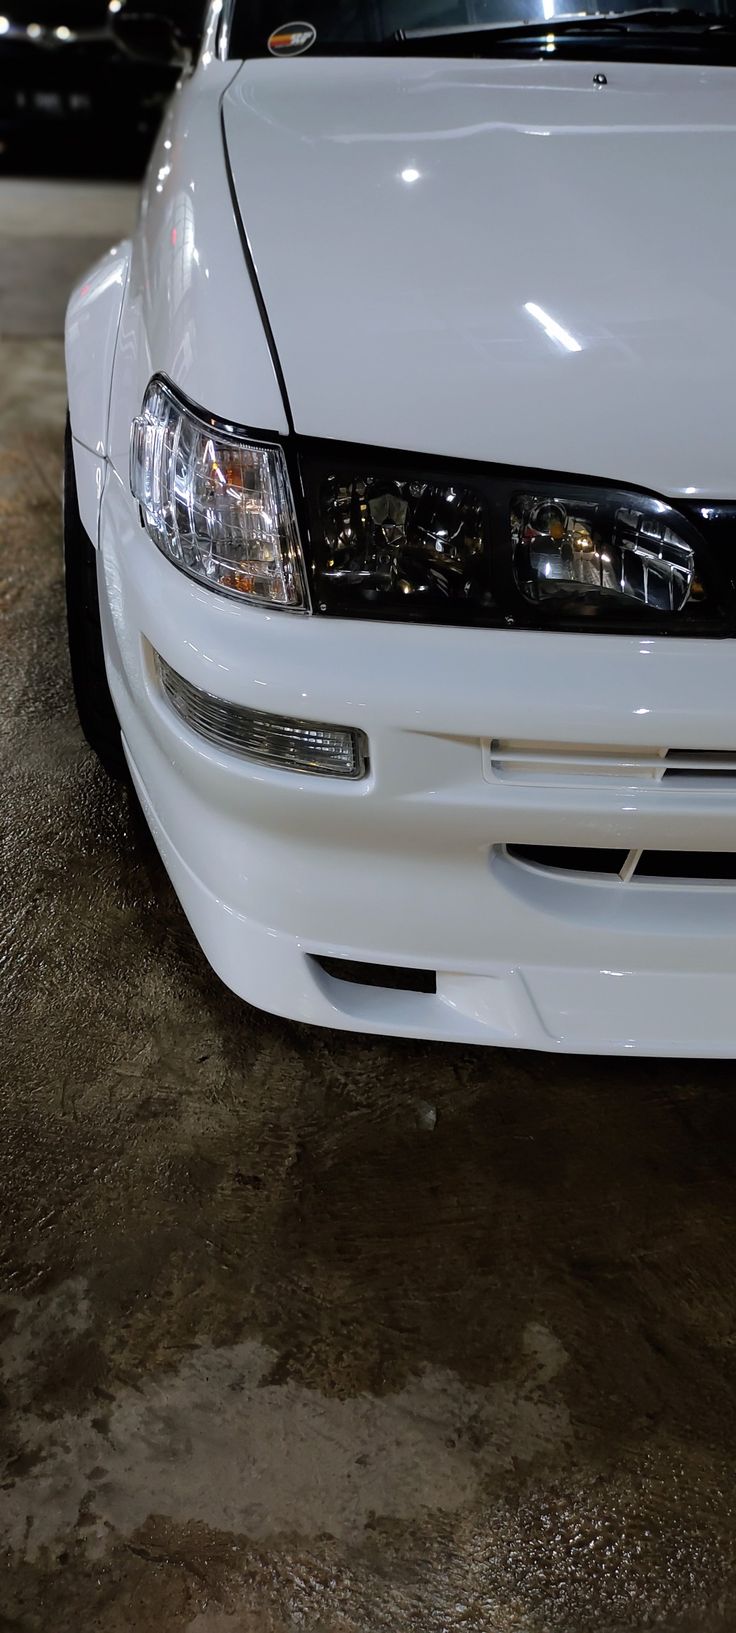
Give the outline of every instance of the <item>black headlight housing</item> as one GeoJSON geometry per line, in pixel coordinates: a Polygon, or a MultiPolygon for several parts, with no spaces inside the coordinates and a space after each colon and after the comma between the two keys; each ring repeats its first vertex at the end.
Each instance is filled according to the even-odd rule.
{"type": "Polygon", "coordinates": [[[329,616],[431,623],[673,634],[736,634],[736,587],[731,559],[736,512],[732,506],[672,507],[668,501],[636,489],[530,471],[499,468],[304,439],[298,454],[308,544],[306,550],[314,610],[329,616]]]}

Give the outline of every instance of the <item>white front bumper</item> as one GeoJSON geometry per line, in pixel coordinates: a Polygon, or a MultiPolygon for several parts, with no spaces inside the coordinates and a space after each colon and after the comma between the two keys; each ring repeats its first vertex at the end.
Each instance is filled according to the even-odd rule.
{"type": "Polygon", "coordinates": [[[529,786],[484,776],[482,744],[494,738],[659,748],[736,749],[735,643],[444,629],[327,620],[249,609],[195,585],[164,560],[144,533],[122,485],[111,475],[104,495],[101,532],[101,595],[110,681],[136,786],[181,903],[209,960],[228,986],[259,1007],[304,1021],[368,1031],[565,1051],[736,1056],[736,888],[665,883],[632,887],[553,879],[510,863],[497,849],[505,843],[721,851],[736,849],[736,784],[659,783],[637,790],[594,780],[582,787],[529,786]],[[220,751],[181,724],[157,688],[150,648],[201,690],[263,711],[362,728],[370,742],[370,775],[357,784],[270,769],[220,751]],[[326,975],[315,955],[436,971],[437,995],[349,984],[326,975]]]}

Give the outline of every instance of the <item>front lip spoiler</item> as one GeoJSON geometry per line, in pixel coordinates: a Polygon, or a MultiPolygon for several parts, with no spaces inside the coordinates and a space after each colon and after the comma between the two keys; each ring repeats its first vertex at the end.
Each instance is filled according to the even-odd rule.
{"type": "Polygon", "coordinates": [[[346,982],[322,970],[317,959],[338,956],[384,964],[380,951],[329,947],[274,931],[243,916],[210,891],[172,843],[159,817],[124,736],[123,744],[136,791],[171,881],[202,950],[218,976],[241,998],[264,1011],[306,1024],[371,1034],[579,1055],[734,1059],[736,1055],[736,974],[596,969],[499,965],[485,973],[437,972],[436,992],[395,990],[346,982]],[[677,1033],[677,1017],[687,1015],[692,1024],[688,1036],[677,1033]]]}

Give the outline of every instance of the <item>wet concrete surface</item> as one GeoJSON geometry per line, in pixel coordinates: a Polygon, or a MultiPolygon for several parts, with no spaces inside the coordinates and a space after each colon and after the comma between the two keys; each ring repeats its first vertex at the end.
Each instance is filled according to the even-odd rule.
{"type": "MultiPolygon", "coordinates": [[[[734,1207],[736,1103],[733,1065],[571,1060],[376,1040],[303,1029],[253,1012],[223,990],[198,952],[134,805],[96,766],[76,727],[64,646],[59,511],[64,391],[60,340],[16,333],[0,342],[0,774],[2,779],[0,1093],[0,1630],[129,1633],[614,1633],[654,1627],[685,1633],[726,1633],[736,1627],[734,1207]]],[[[27,278],[56,301],[52,263],[37,267],[29,245],[27,278]]]]}
{"type": "Polygon", "coordinates": [[[61,333],[69,290],[83,270],[94,263],[113,242],[131,233],[135,218],[138,190],[130,184],[65,182],[0,178],[0,336],[57,336],[61,333]]]}

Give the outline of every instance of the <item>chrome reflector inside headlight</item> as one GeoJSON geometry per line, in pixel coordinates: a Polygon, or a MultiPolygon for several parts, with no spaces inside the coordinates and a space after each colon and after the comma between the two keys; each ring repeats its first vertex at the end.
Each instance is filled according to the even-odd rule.
{"type": "Polygon", "coordinates": [[[161,379],[154,379],[148,387],[141,414],[132,424],[129,480],[151,538],[176,566],[212,588],[256,602],[298,610],[307,607],[306,587],[292,494],[282,448],[247,439],[231,429],[201,418],[183,404],[161,379]]]}
{"type": "Polygon", "coordinates": [[[356,780],[366,775],[368,762],[368,742],[362,730],[267,713],[229,702],[200,689],[172,669],[160,655],[156,654],[156,666],[164,694],[176,712],[189,727],[217,746],[251,759],[284,769],[356,780]]]}
{"type": "Polygon", "coordinates": [[[730,564],[727,579],[696,517],[653,495],[592,481],[550,477],[495,467],[303,439],[299,447],[300,470],[309,519],[310,578],[314,611],[345,617],[505,627],[626,630],[677,633],[718,633],[724,629],[724,605],[732,590],[730,564]]]}
{"type": "Polygon", "coordinates": [[[636,603],[656,614],[680,614],[689,602],[705,598],[696,560],[695,540],[685,520],[674,516],[663,502],[637,494],[593,489],[567,490],[562,487],[551,492],[518,492],[511,500],[511,527],[515,581],[524,598],[532,604],[553,601],[594,608],[604,598],[610,603],[636,603]]]}
{"type": "Polygon", "coordinates": [[[326,472],[309,496],[317,510],[314,534],[319,553],[313,563],[315,604],[322,610],[374,616],[450,620],[472,614],[488,600],[487,565],[487,513],[479,494],[458,480],[388,474],[367,465],[326,472]]]}

